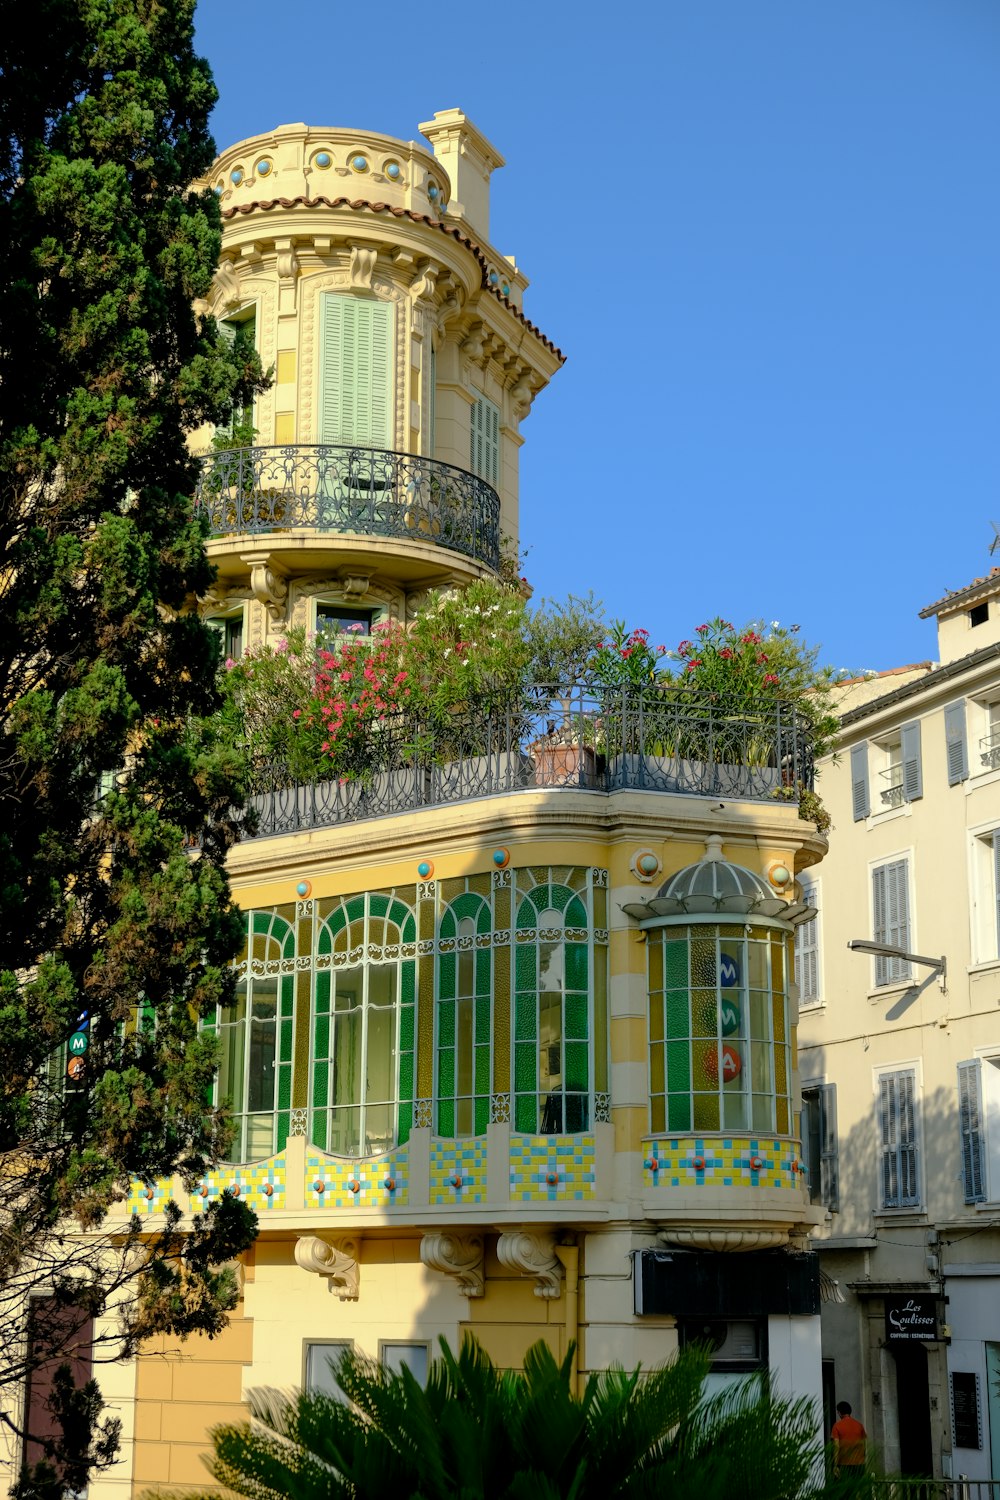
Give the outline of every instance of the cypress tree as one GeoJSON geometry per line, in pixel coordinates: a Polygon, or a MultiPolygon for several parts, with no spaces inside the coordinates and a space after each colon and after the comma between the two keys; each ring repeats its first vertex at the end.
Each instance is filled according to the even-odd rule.
{"type": "MultiPolygon", "coordinates": [[[[57,1343],[73,1344],[74,1315],[104,1317],[105,1358],[129,1352],[152,1330],[216,1332],[236,1297],[232,1275],[218,1266],[253,1240],[253,1215],[228,1198],[181,1236],[172,1214],[152,1244],[110,1232],[108,1214],[133,1179],[177,1172],[190,1184],[226,1151],[228,1123],[206,1104],[215,1064],[215,1046],[198,1021],[232,993],[230,963],[241,937],[223,866],[242,793],[240,758],[213,729],[217,644],[191,606],[213,579],[191,500],[198,470],[185,439],[205,421],[218,421],[262,386],[256,357],[225,345],[211,319],[198,317],[220,253],[219,212],[214,194],[191,189],[215,156],[207,122],[216,94],[207,64],[193,53],[193,0],[34,0],[31,28],[8,14],[0,51],[0,967],[0,1419],[18,1425],[16,1392],[31,1360],[59,1353],[22,1340],[31,1294],[44,1290],[66,1309],[57,1343]],[[79,1029],[88,1037],[82,1078],[66,1082],[66,1041],[79,1029]]],[[[76,1420],[73,1476],[107,1453],[99,1435],[82,1447],[76,1420]]]]}

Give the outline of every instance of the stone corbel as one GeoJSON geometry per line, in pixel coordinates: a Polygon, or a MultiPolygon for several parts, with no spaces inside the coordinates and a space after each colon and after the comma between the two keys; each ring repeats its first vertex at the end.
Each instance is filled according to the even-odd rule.
{"type": "Polygon", "coordinates": [[[485,327],[481,322],[472,327],[460,346],[461,352],[469,361],[476,362],[482,359],[484,350],[485,327]]]}
{"type": "Polygon", "coordinates": [[[349,286],[352,290],[371,291],[378,252],[372,248],[351,245],[350,250],[349,286]]]}
{"type": "Polygon", "coordinates": [[[411,286],[411,294],[414,300],[427,299],[433,299],[435,293],[437,281],[441,269],[434,261],[426,261],[411,286]]]}
{"type": "Polygon", "coordinates": [[[272,622],[279,623],[284,619],[288,600],[288,583],[282,571],[272,560],[269,552],[241,554],[241,560],[250,570],[250,583],[254,598],[264,606],[272,622]]]}
{"type": "Polygon", "coordinates": [[[520,420],[524,418],[530,409],[533,398],[533,393],[526,374],[521,374],[511,390],[511,399],[515,415],[520,420]]]}
{"type": "Polygon", "coordinates": [[[294,242],[290,239],[275,241],[276,261],[276,269],[279,280],[278,293],[278,315],[289,315],[296,311],[297,280],[300,268],[294,242]]]}
{"type": "Polygon", "coordinates": [[[535,1279],[535,1295],[546,1300],[558,1298],[561,1291],[562,1267],[555,1253],[556,1240],[553,1232],[523,1230],[501,1234],[497,1244],[497,1257],[504,1267],[535,1279]]]}
{"type": "Polygon", "coordinates": [[[354,568],[345,568],[340,571],[339,577],[343,594],[347,600],[359,600],[366,597],[370,590],[370,574],[354,568]]]}
{"type": "Polygon", "coordinates": [[[215,274],[214,283],[215,290],[223,305],[229,307],[240,304],[241,298],[239,274],[231,261],[226,260],[221,262],[215,274]]]}
{"type": "Polygon", "coordinates": [[[358,1259],[360,1240],[353,1237],[344,1237],[328,1242],[316,1236],[300,1236],[296,1243],[294,1253],[296,1262],[301,1268],[327,1278],[329,1289],[336,1292],[340,1300],[357,1300],[359,1295],[359,1270],[358,1259]]]}
{"type": "Polygon", "coordinates": [[[484,1293],[484,1243],[481,1235],[466,1236],[443,1233],[423,1234],[420,1246],[421,1261],[429,1268],[457,1278],[460,1293],[470,1298],[482,1297],[484,1293]]]}

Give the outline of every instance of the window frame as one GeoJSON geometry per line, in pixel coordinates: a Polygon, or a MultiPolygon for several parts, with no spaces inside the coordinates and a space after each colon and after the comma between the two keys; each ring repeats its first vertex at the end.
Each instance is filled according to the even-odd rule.
{"type": "MultiPolygon", "coordinates": [[[[423,1351],[425,1356],[425,1367],[423,1377],[419,1379],[415,1373],[411,1370],[422,1389],[426,1387],[431,1358],[431,1340],[409,1339],[384,1339],[380,1338],[378,1342],[378,1362],[386,1369],[398,1374],[401,1373],[402,1366],[394,1367],[387,1365],[385,1355],[387,1350],[392,1349],[402,1350],[411,1349],[419,1349],[423,1351]]],[[[407,1369],[412,1368],[406,1364],[407,1369]]]]}
{"type": "Polygon", "coordinates": [[[301,1389],[305,1392],[325,1393],[333,1398],[346,1404],[349,1400],[337,1382],[333,1381],[333,1389],[309,1380],[310,1358],[314,1349],[338,1349],[341,1354],[355,1348],[355,1342],[352,1338],[332,1339],[318,1339],[306,1338],[303,1342],[302,1372],[301,1389]]]}
{"type": "Polygon", "coordinates": [[[812,1010],[824,1004],[822,963],[823,951],[821,928],[821,884],[819,879],[801,881],[801,899],[807,905],[816,908],[816,916],[795,925],[793,946],[795,981],[798,988],[800,1007],[812,1010]],[[802,981],[803,959],[814,956],[815,966],[815,992],[807,995],[802,981]],[[813,940],[811,947],[804,952],[806,933],[811,933],[813,940]]]}
{"type": "Polygon", "coordinates": [[[244,603],[235,608],[204,615],[204,623],[219,635],[221,640],[221,658],[223,662],[239,660],[243,653],[246,636],[246,604],[244,603]],[[233,649],[233,628],[238,623],[238,649],[233,649]]]}
{"type": "MultiPolygon", "coordinates": [[[[913,951],[915,947],[912,848],[869,861],[869,883],[870,920],[873,941],[913,951]],[[901,865],[905,867],[902,888],[905,893],[906,909],[902,940],[893,935],[893,925],[886,916],[880,929],[878,922],[878,898],[876,892],[876,875],[901,865]]],[[[912,983],[912,965],[903,959],[874,955],[872,967],[872,990],[881,990],[912,983]]],[[[888,907],[888,893],[882,897],[883,907],[888,907]]]]}
{"type": "Polygon", "coordinates": [[[919,1059],[875,1069],[873,1075],[878,1147],[879,1212],[921,1211],[925,1203],[925,1193],[922,1179],[924,1155],[922,1137],[922,1069],[919,1059]],[[887,1143],[886,1136],[891,1133],[890,1122],[884,1112],[890,1084],[897,1096],[894,1106],[895,1122],[899,1125],[907,1108],[910,1113],[912,1130],[908,1137],[898,1130],[896,1143],[887,1143]],[[894,1163],[897,1188],[895,1195],[887,1191],[888,1171],[894,1163]],[[909,1098],[900,1102],[898,1094],[904,1083],[908,1084],[909,1098]],[[913,1192],[908,1193],[903,1190],[907,1179],[912,1179],[913,1192]],[[910,1170],[906,1170],[905,1153],[909,1153],[912,1158],[910,1170]]]}
{"type": "Polygon", "coordinates": [[[317,326],[318,371],[316,402],[316,435],[318,445],[376,452],[394,452],[396,437],[396,353],[400,321],[394,301],[373,295],[327,289],[318,293],[317,326]],[[344,376],[344,345],[354,338],[354,364],[344,376]],[[334,342],[338,342],[341,358],[334,380],[331,362],[334,342]],[[367,412],[362,413],[358,405],[367,379],[369,383],[367,412]],[[347,313],[347,321],[355,324],[348,332],[342,319],[337,329],[327,321],[347,313]],[[364,313],[372,309],[374,315],[367,329],[357,327],[364,313]],[[358,367],[366,356],[372,362],[368,376],[358,367]],[[352,413],[344,413],[344,393],[353,405],[352,413]],[[335,419],[334,435],[328,435],[327,424],[335,419]],[[384,400],[384,412],[379,415],[378,401],[384,400]],[[380,341],[385,343],[382,352],[375,347],[380,341]],[[359,354],[362,339],[366,348],[359,354]],[[373,440],[383,436],[384,442],[373,440]]]}
{"type": "Polygon", "coordinates": [[[311,631],[318,642],[323,636],[333,641],[354,638],[369,642],[374,628],[382,616],[382,610],[376,605],[354,606],[344,599],[333,597],[327,598],[315,596],[310,603],[311,631]],[[345,619],[344,629],[335,630],[320,629],[321,612],[325,609],[336,612],[345,619]],[[351,620],[358,620],[367,627],[363,630],[353,630],[351,620]]]}
{"type": "MultiPolygon", "coordinates": [[[[259,353],[259,299],[251,298],[232,311],[216,318],[221,337],[232,345],[249,324],[253,326],[252,348],[259,353]]],[[[256,399],[252,398],[248,407],[232,407],[228,420],[215,426],[215,437],[220,438],[232,437],[235,427],[249,422],[254,430],[254,440],[256,440],[256,399]]]]}
{"type": "Polygon", "coordinates": [[[1000,962],[1000,822],[992,820],[969,829],[970,936],[973,965],[1000,962]]]}
{"type": "Polygon", "coordinates": [[[800,1140],[802,1155],[807,1167],[807,1183],[811,1203],[823,1206],[830,1212],[839,1212],[839,1138],[837,1130],[837,1085],[822,1079],[805,1082],[801,1086],[800,1140]],[[812,1148],[812,1130],[807,1134],[806,1122],[807,1108],[811,1114],[815,1097],[816,1136],[817,1148],[814,1159],[812,1148]]]}

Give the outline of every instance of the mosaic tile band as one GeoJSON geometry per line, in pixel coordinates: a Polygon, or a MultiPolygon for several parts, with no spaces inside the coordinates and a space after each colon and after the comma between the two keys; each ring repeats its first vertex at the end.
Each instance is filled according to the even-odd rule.
{"type": "Polygon", "coordinates": [[[643,1141],[643,1177],[646,1187],[760,1187],[802,1192],[806,1179],[798,1141],[769,1137],[692,1137],[649,1138],[643,1141]]]}

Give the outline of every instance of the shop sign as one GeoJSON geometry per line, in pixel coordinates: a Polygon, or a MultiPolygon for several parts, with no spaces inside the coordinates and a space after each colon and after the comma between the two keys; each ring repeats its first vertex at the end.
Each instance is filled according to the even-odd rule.
{"type": "Polygon", "coordinates": [[[891,1343],[933,1341],[939,1338],[937,1323],[936,1300],[933,1295],[916,1295],[885,1297],[885,1319],[886,1341],[891,1343]]]}

